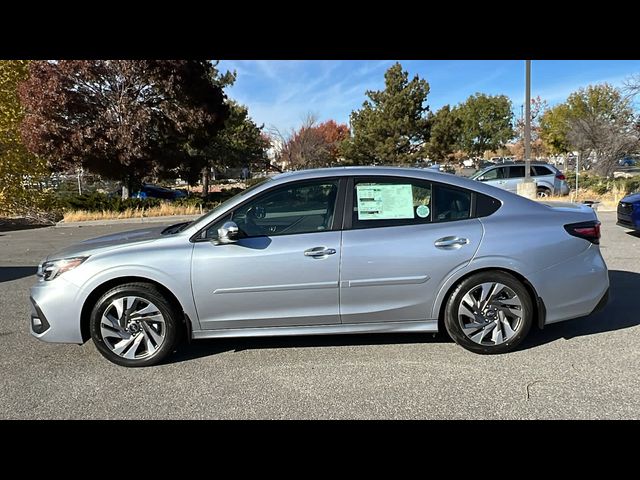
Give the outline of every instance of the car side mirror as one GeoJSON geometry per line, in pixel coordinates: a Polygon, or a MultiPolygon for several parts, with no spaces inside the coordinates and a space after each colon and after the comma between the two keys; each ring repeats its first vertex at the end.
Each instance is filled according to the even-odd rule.
{"type": "Polygon", "coordinates": [[[226,221],[218,231],[218,235],[217,244],[228,244],[237,242],[239,229],[236,223],[232,221],[226,221]]]}
{"type": "Polygon", "coordinates": [[[487,179],[483,176],[480,177],[479,176],[477,180],[480,181],[486,181],[487,179]]]}

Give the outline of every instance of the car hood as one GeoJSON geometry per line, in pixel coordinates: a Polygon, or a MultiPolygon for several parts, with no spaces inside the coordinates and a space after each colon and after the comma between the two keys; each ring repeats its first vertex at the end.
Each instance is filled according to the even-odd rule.
{"type": "Polygon", "coordinates": [[[166,238],[160,233],[168,227],[164,226],[146,228],[134,230],[92,238],[72,245],[49,255],[45,260],[51,260],[76,256],[90,255],[98,252],[102,252],[121,247],[133,244],[153,241],[162,238],[166,238]]]}
{"type": "Polygon", "coordinates": [[[640,192],[638,193],[631,194],[623,198],[621,201],[627,203],[631,203],[640,202],[640,192]]]}

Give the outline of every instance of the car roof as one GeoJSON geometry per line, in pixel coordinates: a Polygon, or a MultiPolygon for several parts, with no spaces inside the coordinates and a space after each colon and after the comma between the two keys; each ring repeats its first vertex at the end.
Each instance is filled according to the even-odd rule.
{"type": "MultiPolygon", "coordinates": [[[[525,165],[525,161],[518,161],[516,162],[512,161],[508,161],[510,162],[503,162],[492,165],[493,166],[507,166],[514,165],[516,166],[525,165]]],[[[535,166],[549,166],[553,167],[553,165],[547,162],[537,161],[532,161],[531,160],[530,165],[535,166]]]]}

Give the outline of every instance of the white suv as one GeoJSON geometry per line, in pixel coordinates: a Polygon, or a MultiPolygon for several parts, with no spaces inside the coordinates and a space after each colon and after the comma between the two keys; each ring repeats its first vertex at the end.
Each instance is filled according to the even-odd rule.
{"type": "MultiPolygon", "coordinates": [[[[525,166],[523,162],[518,162],[487,167],[474,174],[471,179],[483,182],[517,194],[517,184],[521,183],[525,175],[525,166]]],[[[565,176],[554,166],[546,163],[532,162],[530,174],[537,186],[537,193],[539,197],[547,197],[551,195],[568,195],[569,189],[565,176]]]]}

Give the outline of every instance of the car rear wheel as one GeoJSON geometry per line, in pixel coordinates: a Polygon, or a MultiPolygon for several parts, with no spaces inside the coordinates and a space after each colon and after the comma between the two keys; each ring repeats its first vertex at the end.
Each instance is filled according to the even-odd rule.
{"type": "Polygon", "coordinates": [[[538,188],[537,189],[537,197],[540,198],[547,198],[551,196],[551,192],[549,189],[542,187],[538,188]]]}
{"type": "Polygon", "coordinates": [[[464,280],[457,286],[448,299],[445,310],[445,326],[449,334],[456,343],[473,352],[483,354],[494,354],[510,352],[516,348],[527,335],[533,322],[533,306],[531,298],[525,286],[513,275],[500,271],[489,271],[475,274],[464,280]]]}
{"type": "Polygon", "coordinates": [[[139,367],[157,364],[173,351],[177,341],[179,324],[177,310],[154,285],[145,283],[130,283],[115,287],[105,293],[96,303],[90,316],[90,330],[91,336],[99,352],[110,361],[119,365],[129,367],[139,367]]]}

